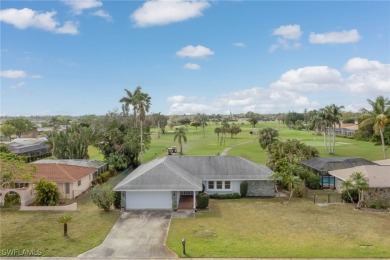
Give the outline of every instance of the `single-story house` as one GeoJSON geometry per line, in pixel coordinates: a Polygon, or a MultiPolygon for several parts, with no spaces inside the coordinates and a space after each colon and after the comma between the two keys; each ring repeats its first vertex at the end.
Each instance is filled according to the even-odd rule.
{"type": "Polygon", "coordinates": [[[335,129],[335,133],[339,135],[351,136],[358,131],[358,124],[344,123],[340,125],[340,127],[335,129]]]}
{"type": "Polygon", "coordinates": [[[126,209],[174,209],[181,208],[180,203],[186,201],[187,205],[190,199],[191,210],[196,208],[196,197],[197,193],[203,190],[207,193],[240,193],[240,185],[242,181],[248,181],[248,189],[247,196],[262,196],[271,197],[275,196],[274,183],[270,178],[273,173],[270,169],[265,166],[254,163],[240,157],[234,156],[168,156],[166,157],[157,159],[140,166],[131,173],[114,188],[114,191],[119,191],[122,195],[122,206],[126,209]]]}
{"type": "Polygon", "coordinates": [[[322,157],[317,157],[309,160],[301,161],[301,165],[305,168],[313,171],[318,174],[321,178],[321,186],[324,188],[328,188],[335,189],[335,181],[334,176],[329,175],[329,171],[351,168],[356,166],[369,165],[378,165],[371,161],[362,158],[346,157],[332,157],[328,158],[322,157]]]}
{"type": "Polygon", "coordinates": [[[365,165],[363,166],[358,166],[351,168],[329,171],[329,174],[335,177],[335,183],[336,191],[341,192],[343,190],[341,187],[342,182],[350,178],[351,175],[356,172],[360,172],[364,174],[368,178],[369,184],[369,190],[367,193],[367,201],[373,200],[371,201],[379,200],[386,201],[390,207],[390,165],[365,165]]]}
{"type": "Polygon", "coordinates": [[[30,157],[35,156],[39,156],[46,157],[51,155],[51,150],[48,144],[47,143],[47,139],[45,138],[17,138],[9,142],[3,142],[2,144],[6,145],[10,150],[13,153],[20,156],[26,156],[30,157]]]}
{"type": "Polygon", "coordinates": [[[42,159],[31,163],[34,164],[60,164],[77,166],[84,167],[91,167],[96,169],[96,171],[94,174],[93,179],[94,179],[99,175],[104,172],[108,170],[109,166],[107,162],[94,160],[86,159],[42,159]]]}

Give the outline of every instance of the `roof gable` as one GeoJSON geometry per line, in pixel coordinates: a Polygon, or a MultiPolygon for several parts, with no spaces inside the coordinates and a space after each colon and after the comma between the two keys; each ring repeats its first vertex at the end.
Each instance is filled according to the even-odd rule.
{"type": "Polygon", "coordinates": [[[34,180],[38,180],[44,178],[49,181],[60,182],[75,182],[96,171],[96,169],[92,167],[84,167],[68,165],[60,164],[35,164],[36,170],[34,174],[34,180]]]}

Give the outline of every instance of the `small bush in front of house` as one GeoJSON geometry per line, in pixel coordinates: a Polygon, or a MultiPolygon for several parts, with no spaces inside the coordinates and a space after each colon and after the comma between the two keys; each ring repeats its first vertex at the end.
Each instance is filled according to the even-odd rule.
{"type": "Polygon", "coordinates": [[[212,199],[240,199],[241,197],[242,196],[238,193],[230,193],[226,194],[211,194],[208,196],[212,199]]]}
{"type": "Polygon", "coordinates": [[[341,197],[345,202],[350,203],[357,203],[359,201],[358,190],[356,189],[351,189],[350,188],[349,193],[351,196],[353,200],[354,201],[351,201],[350,196],[349,196],[347,191],[342,191],[341,196],[341,197]]]}
{"type": "Polygon", "coordinates": [[[41,179],[40,181],[36,183],[35,190],[36,190],[35,199],[36,203],[41,206],[55,206],[59,204],[60,197],[60,193],[56,183],[54,182],[48,181],[44,179],[41,179]]]}
{"type": "Polygon", "coordinates": [[[209,195],[205,193],[199,193],[196,198],[196,204],[198,205],[196,205],[198,209],[204,209],[208,207],[209,201],[209,195]]]}
{"type": "Polygon", "coordinates": [[[378,209],[385,209],[389,207],[390,205],[389,201],[378,199],[376,200],[370,200],[368,203],[368,207],[378,209]]]}
{"type": "Polygon", "coordinates": [[[240,183],[240,191],[241,197],[246,197],[248,189],[248,183],[245,181],[244,181],[240,183]]]}
{"type": "Polygon", "coordinates": [[[104,185],[98,185],[94,186],[91,190],[91,194],[92,202],[105,211],[109,211],[115,200],[115,193],[112,188],[112,187],[106,184],[102,184],[104,185]]]}
{"type": "Polygon", "coordinates": [[[109,180],[110,176],[110,172],[105,172],[101,174],[100,177],[102,181],[102,183],[104,183],[109,180]]]}
{"type": "Polygon", "coordinates": [[[121,207],[121,192],[117,192],[119,191],[115,192],[115,195],[114,206],[116,209],[120,209],[121,207]]]}

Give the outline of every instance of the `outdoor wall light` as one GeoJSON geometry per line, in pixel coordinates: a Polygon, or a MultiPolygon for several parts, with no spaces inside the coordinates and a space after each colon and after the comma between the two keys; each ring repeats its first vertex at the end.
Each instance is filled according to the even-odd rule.
{"type": "Polygon", "coordinates": [[[182,239],[183,251],[184,256],[186,253],[185,248],[186,242],[186,238],[184,238],[182,239]]]}

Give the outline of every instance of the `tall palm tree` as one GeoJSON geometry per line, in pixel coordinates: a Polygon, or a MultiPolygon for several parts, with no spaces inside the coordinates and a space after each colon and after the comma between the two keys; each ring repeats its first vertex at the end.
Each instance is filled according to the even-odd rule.
{"type": "Polygon", "coordinates": [[[375,132],[379,131],[381,138],[383,154],[384,159],[386,159],[386,148],[384,138],[384,129],[386,124],[390,122],[390,102],[389,98],[382,96],[378,96],[374,101],[367,98],[367,100],[371,107],[371,111],[364,109],[361,110],[367,114],[367,118],[360,123],[361,128],[370,124],[374,124],[374,128],[375,132]]]}
{"type": "Polygon", "coordinates": [[[333,145],[331,151],[332,155],[334,153],[335,147],[335,136],[336,124],[340,126],[340,120],[342,115],[341,110],[345,107],[343,106],[337,106],[334,104],[333,104],[328,107],[328,111],[330,114],[331,121],[333,129],[333,145]]]}
{"type": "Polygon", "coordinates": [[[259,141],[261,148],[266,149],[268,146],[269,145],[278,140],[277,138],[279,134],[278,131],[278,130],[268,127],[261,130],[260,129],[259,136],[259,141]]]}
{"type": "Polygon", "coordinates": [[[218,134],[217,135],[217,139],[219,145],[219,136],[222,131],[223,130],[219,127],[217,127],[214,129],[214,133],[218,134]]]}
{"type": "Polygon", "coordinates": [[[141,163],[142,161],[142,156],[144,151],[143,146],[143,124],[145,121],[146,117],[146,113],[149,112],[150,107],[151,103],[151,97],[146,93],[142,93],[142,89],[139,85],[133,93],[134,97],[134,105],[139,114],[140,129],[141,149],[141,163]]]}
{"type": "Polygon", "coordinates": [[[131,105],[133,108],[133,116],[134,124],[136,127],[137,109],[135,105],[135,99],[134,94],[130,91],[126,89],[124,89],[126,93],[126,96],[122,97],[119,101],[119,102],[123,103],[123,109],[122,109],[125,114],[125,116],[128,116],[129,106],[131,105]]]}
{"type": "Polygon", "coordinates": [[[177,139],[178,140],[180,147],[180,154],[183,155],[182,142],[187,143],[187,141],[186,132],[184,127],[181,127],[177,130],[176,130],[174,138],[174,143],[177,139]]]}

